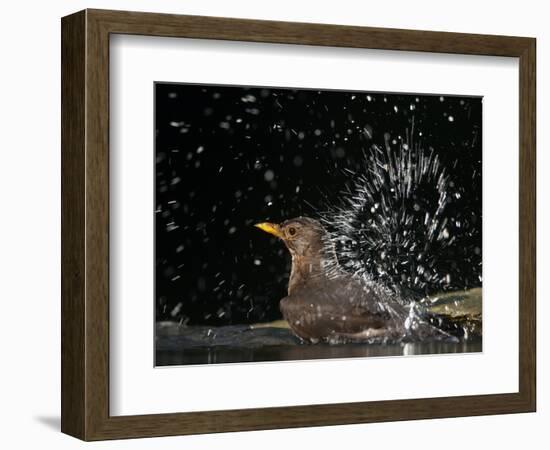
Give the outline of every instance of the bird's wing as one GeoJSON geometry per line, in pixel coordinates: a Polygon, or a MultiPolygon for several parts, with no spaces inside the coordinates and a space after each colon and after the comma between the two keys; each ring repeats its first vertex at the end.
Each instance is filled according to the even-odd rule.
{"type": "Polygon", "coordinates": [[[388,299],[382,298],[381,294],[351,278],[319,281],[295,292],[281,301],[281,310],[292,328],[296,331],[300,331],[306,337],[313,337],[359,333],[371,329],[387,329],[394,328],[406,318],[401,311],[399,305],[390,305],[388,299]]]}
{"type": "Polygon", "coordinates": [[[341,328],[354,332],[370,328],[394,327],[396,321],[405,318],[399,305],[395,304],[389,295],[383,293],[354,279],[348,279],[344,278],[320,290],[318,297],[326,312],[340,317],[341,328]]]}

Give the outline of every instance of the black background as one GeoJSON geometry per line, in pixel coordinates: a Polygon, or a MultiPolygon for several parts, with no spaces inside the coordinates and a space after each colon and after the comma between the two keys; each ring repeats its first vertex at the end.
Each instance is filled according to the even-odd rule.
{"type": "Polygon", "coordinates": [[[481,284],[481,98],[431,95],[306,90],[155,83],[156,131],[156,320],[177,320],[188,325],[203,324],[214,325],[261,322],[280,318],[278,303],[285,295],[291,260],[282,243],[252,226],[256,223],[269,220],[277,222],[301,215],[315,217],[330,204],[338,204],[343,190],[353,182],[342,169],[364,172],[363,150],[374,144],[382,145],[388,132],[391,144],[398,146],[414,126],[414,140],[426,148],[432,147],[448,170],[454,191],[462,195],[451,204],[448,213],[455,218],[467,217],[471,226],[457,242],[464,256],[452,265],[463,285],[452,286],[457,289],[481,284]]]}

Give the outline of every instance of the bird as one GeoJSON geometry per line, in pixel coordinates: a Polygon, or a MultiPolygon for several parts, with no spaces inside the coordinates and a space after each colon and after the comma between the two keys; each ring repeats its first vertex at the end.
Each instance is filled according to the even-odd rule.
{"type": "Polygon", "coordinates": [[[286,246],[292,258],[292,263],[287,292],[287,296],[280,300],[279,304],[281,312],[293,333],[303,341],[313,343],[323,342],[336,343],[359,342],[374,342],[400,339],[404,336],[413,336],[418,338],[435,337],[449,337],[449,335],[424,321],[417,315],[413,308],[399,302],[389,289],[373,281],[348,273],[339,265],[336,253],[328,238],[328,233],[321,223],[314,219],[301,216],[278,223],[264,222],[254,225],[259,229],[280,239],[286,246]]]}

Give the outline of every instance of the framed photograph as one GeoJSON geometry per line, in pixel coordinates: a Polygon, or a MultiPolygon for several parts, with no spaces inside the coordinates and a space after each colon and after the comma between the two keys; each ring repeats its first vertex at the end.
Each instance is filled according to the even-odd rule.
{"type": "Polygon", "coordinates": [[[87,10],[62,18],[62,432],[87,440],[158,436],[536,411],[535,280],[535,39],[527,38],[97,10],[87,10]]]}

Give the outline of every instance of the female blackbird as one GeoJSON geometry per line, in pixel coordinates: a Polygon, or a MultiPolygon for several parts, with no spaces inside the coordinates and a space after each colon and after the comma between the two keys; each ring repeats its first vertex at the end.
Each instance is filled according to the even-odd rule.
{"type": "Polygon", "coordinates": [[[338,342],[370,341],[384,339],[395,339],[411,333],[418,337],[441,335],[440,331],[417,318],[411,309],[398,302],[392,292],[374,282],[347,273],[339,266],[334,249],[328,241],[326,231],[318,221],[302,216],[279,224],[269,223],[260,223],[254,226],[281,239],[292,255],[292,267],[288,287],[288,295],[280,301],[280,309],[293,332],[302,339],[315,343],[319,341],[338,342]]]}

